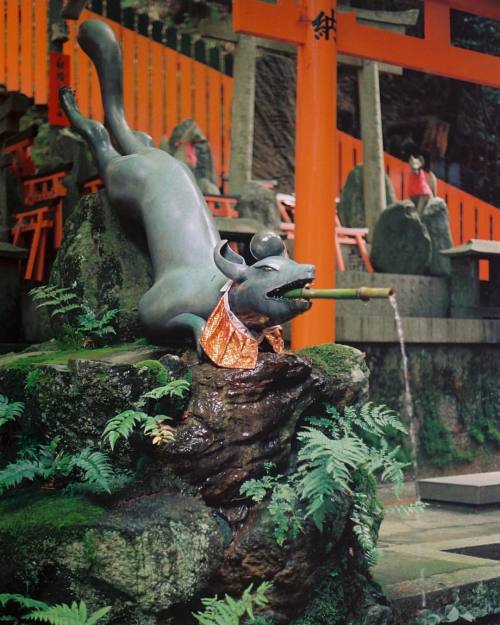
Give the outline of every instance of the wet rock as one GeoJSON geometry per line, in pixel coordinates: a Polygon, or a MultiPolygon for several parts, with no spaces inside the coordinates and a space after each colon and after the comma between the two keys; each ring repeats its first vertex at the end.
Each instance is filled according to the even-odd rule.
{"type": "Polygon", "coordinates": [[[430,266],[432,254],[432,247],[430,235],[426,227],[419,218],[414,205],[410,200],[404,200],[390,206],[382,212],[375,225],[372,240],[371,261],[375,270],[384,273],[414,274],[419,275],[427,273],[430,266]]]}
{"type": "Polygon", "coordinates": [[[279,232],[281,220],[278,206],[276,200],[276,194],[259,183],[255,182],[249,182],[244,185],[238,202],[235,208],[238,212],[240,218],[251,218],[256,220],[265,227],[275,231],[279,232]]]}
{"type": "Polygon", "coordinates": [[[212,505],[225,502],[238,495],[240,485],[246,480],[262,474],[263,462],[282,464],[288,458],[297,421],[303,410],[314,401],[320,382],[310,377],[311,367],[305,360],[293,355],[261,354],[256,368],[252,370],[222,369],[208,363],[192,367],[192,396],[186,411],[186,418],[177,429],[175,442],[165,448],[161,459],[186,481],[199,487],[205,500],[212,505]]]}
{"type": "Polygon", "coordinates": [[[431,259],[428,271],[431,275],[438,276],[447,276],[451,274],[451,264],[449,258],[440,254],[441,250],[448,249],[453,246],[450,229],[449,214],[448,208],[446,202],[441,198],[435,197],[430,199],[423,211],[422,220],[428,231],[431,239],[431,259]]]}
{"type": "MultiPolygon", "coordinates": [[[[66,222],[63,241],[54,263],[49,282],[53,286],[69,288],[78,295],[80,301],[98,314],[102,314],[108,308],[121,310],[113,323],[120,339],[125,340],[141,335],[137,309],[139,300],[152,284],[152,271],[148,255],[138,239],[127,236],[114,211],[110,207],[106,195],[103,191],[98,194],[84,196],[66,222]]],[[[61,324],[54,326],[57,332],[62,332],[61,324]]]]}
{"type": "MultiPolygon", "coordinates": [[[[35,525],[18,534],[9,548],[9,536],[15,529],[0,530],[0,543],[4,547],[2,554],[14,553],[18,564],[17,573],[38,578],[39,595],[52,602],[58,600],[57,593],[62,588],[67,596],[84,599],[91,611],[108,604],[113,606],[109,624],[157,622],[157,615],[161,613],[168,623],[168,611],[178,604],[187,602],[204,591],[209,578],[221,564],[223,552],[223,538],[210,510],[198,498],[172,493],[157,494],[119,503],[110,510],[100,509],[82,499],[73,498],[73,515],[76,509],[81,512],[80,522],[60,527],[49,526],[44,528],[35,525]],[[38,547],[33,555],[24,545],[25,540],[38,547]]],[[[64,498],[52,505],[64,505],[64,498]]]]}
{"type": "MultiPolygon", "coordinates": [[[[348,176],[343,190],[340,199],[338,207],[338,214],[341,222],[344,227],[366,227],[366,219],[364,205],[363,180],[363,165],[358,165],[351,170],[348,176]]],[[[389,177],[386,175],[385,179],[386,191],[386,204],[388,206],[396,202],[396,196],[389,177]]]]}
{"type": "Polygon", "coordinates": [[[336,513],[330,518],[327,531],[323,534],[310,522],[306,524],[303,531],[295,541],[286,541],[282,547],[277,545],[274,533],[274,524],[265,504],[259,504],[252,508],[244,525],[235,532],[234,540],[225,550],[223,563],[213,577],[211,582],[217,591],[239,596],[250,583],[257,583],[263,580],[272,581],[272,588],[268,595],[270,602],[262,614],[278,623],[286,623],[301,611],[310,598],[312,591],[318,583],[318,573],[322,565],[332,560],[347,521],[349,509],[349,501],[338,499],[336,513]]]}

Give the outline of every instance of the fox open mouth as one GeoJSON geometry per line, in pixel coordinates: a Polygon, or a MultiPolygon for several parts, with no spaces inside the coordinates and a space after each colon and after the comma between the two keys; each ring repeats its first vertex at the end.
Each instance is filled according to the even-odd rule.
{"type": "Polygon", "coordinates": [[[303,298],[287,298],[283,297],[284,293],[294,289],[297,289],[311,286],[311,282],[310,278],[308,279],[303,279],[292,282],[272,290],[267,293],[267,298],[293,301],[295,300],[308,301],[303,298]]]}

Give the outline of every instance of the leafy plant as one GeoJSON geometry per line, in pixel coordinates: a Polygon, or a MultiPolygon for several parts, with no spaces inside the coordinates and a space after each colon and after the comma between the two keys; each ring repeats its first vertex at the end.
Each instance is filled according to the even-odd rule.
{"type": "Polygon", "coordinates": [[[317,427],[306,426],[297,434],[301,446],[298,453],[296,470],[288,476],[272,475],[270,465],[265,466],[265,475],[260,480],[249,480],[241,486],[240,493],[258,502],[269,496],[268,510],[275,524],[275,538],[280,546],[288,538],[293,539],[297,537],[307,519],[311,518],[318,529],[322,532],[329,513],[334,512],[335,502],[339,497],[349,495],[352,501],[351,517],[357,541],[369,566],[375,563],[377,554],[375,543],[375,513],[381,510],[373,492],[364,493],[354,488],[361,475],[372,481],[375,477],[393,483],[397,490],[402,485],[404,464],[396,459],[398,448],[390,449],[385,439],[386,432],[391,429],[406,432],[405,428],[394,413],[385,407],[366,404],[358,411],[351,407],[345,408],[343,415],[331,406],[326,406],[326,416],[309,418],[307,422],[317,427]],[[378,446],[369,447],[363,439],[365,430],[378,441],[378,446]]]}
{"type": "Polygon", "coordinates": [[[39,479],[47,483],[54,482],[58,480],[69,481],[69,477],[76,472],[76,483],[82,483],[93,492],[111,492],[111,482],[116,476],[107,456],[102,452],[86,448],[77,454],[69,454],[59,449],[60,437],[55,437],[49,444],[37,446],[29,450],[29,455],[21,452],[15,462],[9,464],[0,471],[0,496],[6,489],[14,487],[26,480],[33,481],[39,479]]]}
{"type": "Polygon", "coordinates": [[[21,416],[24,408],[24,402],[10,402],[6,396],[0,394],[0,427],[6,424],[7,422],[15,420],[17,417],[21,416]]]}
{"type": "Polygon", "coordinates": [[[94,625],[106,615],[111,610],[111,606],[107,606],[99,609],[95,612],[89,615],[85,602],[81,601],[78,603],[74,601],[71,605],[65,604],[58,604],[51,606],[43,602],[29,598],[19,594],[13,594],[5,593],[0,595],[0,604],[3,608],[7,603],[12,602],[16,603],[22,609],[27,609],[32,611],[21,616],[20,620],[15,617],[5,617],[1,620],[9,620],[14,623],[33,621],[48,623],[50,625],[94,625]]]}
{"type": "Polygon", "coordinates": [[[64,328],[63,337],[63,342],[73,345],[78,345],[90,343],[97,339],[101,339],[111,334],[116,334],[115,330],[111,323],[119,313],[119,309],[108,309],[100,317],[86,305],[77,302],[78,296],[69,288],[63,288],[47,285],[34,288],[28,292],[38,308],[47,307],[51,308],[50,318],[58,317],[62,320],[64,328]]]}
{"type": "Polygon", "coordinates": [[[253,585],[248,586],[239,600],[236,600],[226,594],[224,599],[220,599],[216,596],[212,598],[202,598],[202,603],[205,607],[204,611],[192,614],[201,625],[239,625],[242,619],[246,614],[249,618],[249,622],[253,622],[255,618],[253,610],[254,606],[263,607],[268,603],[267,594],[272,586],[269,582],[262,582],[253,593],[253,585]]]}
{"type": "Polygon", "coordinates": [[[160,444],[171,441],[174,437],[172,428],[165,423],[171,420],[171,417],[164,415],[151,416],[138,408],[143,406],[146,399],[160,399],[167,396],[173,398],[184,398],[191,386],[186,379],[170,380],[166,385],[161,386],[143,394],[137,403],[135,408],[128,409],[111,418],[107,423],[102,435],[113,450],[120,437],[126,441],[136,426],[140,425],[144,433],[152,439],[153,444],[160,444]]]}

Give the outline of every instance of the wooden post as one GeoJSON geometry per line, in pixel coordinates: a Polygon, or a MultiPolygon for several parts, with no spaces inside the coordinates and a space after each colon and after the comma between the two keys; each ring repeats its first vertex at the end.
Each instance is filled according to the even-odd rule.
{"type": "Polygon", "coordinates": [[[363,191],[366,225],[369,229],[368,235],[371,239],[374,225],[380,214],[386,207],[386,195],[384,161],[382,125],[380,98],[378,63],[371,61],[364,61],[362,67],[358,73],[359,95],[361,126],[361,132],[363,143],[363,191]]]}
{"type": "Polygon", "coordinates": [[[235,51],[233,81],[233,98],[231,118],[231,145],[228,193],[235,196],[240,193],[243,185],[251,179],[252,175],[253,142],[255,97],[255,66],[257,49],[255,37],[244,35],[240,35],[235,51]]]}
{"type": "MultiPolygon", "coordinates": [[[[335,288],[335,198],[337,190],[337,182],[335,178],[335,159],[337,59],[336,32],[330,32],[329,37],[319,36],[312,24],[323,16],[329,18],[335,15],[337,0],[310,0],[307,4],[307,28],[304,44],[298,48],[297,87],[296,148],[296,225],[295,258],[298,262],[311,263],[316,266],[315,288],[335,288]]],[[[333,302],[314,302],[310,311],[294,320],[292,324],[292,348],[297,349],[305,346],[335,341],[335,308],[333,302]]]]}

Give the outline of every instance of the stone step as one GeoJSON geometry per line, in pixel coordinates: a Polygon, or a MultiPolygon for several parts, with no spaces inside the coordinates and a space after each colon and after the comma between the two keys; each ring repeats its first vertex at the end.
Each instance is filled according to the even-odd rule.
{"type": "Polygon", "coordinates": [[[438,501],[452,503],[472,505],[488,505],[500,503],[500,471],[459,475],[438,477],[418,480],[418,492],[421,499],[429,501],[438,501]]]}

